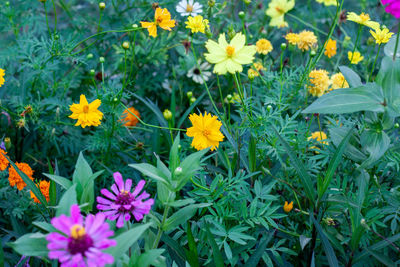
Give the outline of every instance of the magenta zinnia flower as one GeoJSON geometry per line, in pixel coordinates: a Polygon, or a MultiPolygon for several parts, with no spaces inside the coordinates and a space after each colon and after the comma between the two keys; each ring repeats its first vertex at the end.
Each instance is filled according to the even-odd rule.
{"type": "Polygon", "coordinates": [[[81,267],[87,266],[100,267],[114,262],[114,258],[110,255],[102,252],[103,250],[116,245],[116,241],[107,239],[115,233],[109,229],[109,225],[105,221],[105,216],[101,213],[94,215],[90,214],[84,219],[80,212],[79,205],[73,204],[70,209],[71,217],[62,215],[51,220],[52,225],[63,234],[56,232],[48,234],[46,238],[49,243],[47,247],[50,251],[48,255],[50,259],[58,259],[62,267],[72,266],[81,267]]]}
{"type": "Polygon", "coordinates": [[[107,199],[101,197],[97,197],[97,203],[98,201],[97,209],[102,210],[109,220],[117,220],[116,226],[119,228],[123,227],[125,222],[130,220],[132,213],[137,222],[143,219],[143,215],[149,213],[154,202],[151,198],[145,201],[150,195],[145,191],[140,194],[145,184],[144,180],[139,181],[133,192],[131,192],[132,180],[128,178],[124,184],[122,176],[118,171],[113,174],[115,182],[111,187],[112,192],[106,189],[102,189],[101,192],[107,199]]]}
{"type": "Polygon", "coordinates": [[[383,0],[381,1],[383,5],[387,5],[385,9],[386,12],[391,14],[398,19],[399,17],[400,19],[400,1],[398,0],[383,0]]]}

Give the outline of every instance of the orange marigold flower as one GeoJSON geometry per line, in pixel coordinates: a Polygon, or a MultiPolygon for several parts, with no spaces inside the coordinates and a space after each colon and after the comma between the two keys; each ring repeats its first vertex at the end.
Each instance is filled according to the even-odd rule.
{"type": "Polygon", "coordinates": [[[138,110],[137,111],[134,107],[130,107],[130,108],[124,110],[122,117],[122,121],[123,121],[125,126],[136,126],[139,121],[138,118],[140,118],[140,114],[138,110]],[[136,115],[133,115],[134,114],[136,115]]]}
{"type": "Polygon", "coordinates": [[[293,208],[293,202],[292,200],[289,204],[286,200],[285,203],[283,207],[284,211],[287,213],[289,213],[293,208]]]}
{"type": "MultiPolygon", "coordinates": [[[[15,186],[16,185],[18,190],[21,191],[26,185],[26,184],[21,177],[17,172],[13,166],[10,166],[9,171],[9,177],[8,179],[11,186],[15,186]]],[[[16,166],[24,173],[33,181],[33,177],[32,176],[34,172],[31,168],[27,163],[21,163],[15,162],[16,166]]]]}
{"type": "Polygon", "coordinates": [[[327,42],[326,47],[325,45],[325,50],[324,54],[329,58],[331,58],[336,55],[337,51],[337,41],[335,40],[329,39],[327,42]]]}
{"type": "Polygon", "coordinates": [[[8,153],[2,149],[0,149],[0,171],[4,171],[8,166],[9,162],[5,156],[4,155],[8,153]]]}
{"type": "MultiPolygon", "coordinates": [[[[48,203],[50,198],[49,196],[50,182],[43,180],[39,183],[38,187],[46,199],[46,200],[48,203]]],[[[39,199],[35,196],[35,194],[31,191],[30,193],[31,197],[36,203],[40,203],[39,199]]]]}

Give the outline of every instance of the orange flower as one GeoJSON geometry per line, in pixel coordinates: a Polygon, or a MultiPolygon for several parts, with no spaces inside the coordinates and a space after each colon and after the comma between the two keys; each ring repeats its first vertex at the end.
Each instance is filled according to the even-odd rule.
{"type": "Polygon", "coordinates": [[[337,51],[337,41],[335,40],[329,39],[326,44],[325,49],[325,50],[324,54],[329,58],[331,58],[336,55],[337,51]]]}
{"type": "MultiPolygon", "coordinates": [[[[13,166],[10,166],[9,171],[9,177],[8,179],[11,186],[15,186],[16,185],[18,190],[21,191],[26,185],[26,184],[21,177],[14,168],[13,166]]],[[[27,163],[20,163],[16,162],[15,165],[33,181],[33,177],[32,176],[34,171],[31,168],[27,163]]]]}
{"type": "MultiPolygon", "coordinates": [[[[48,202],[50,198],[49,197],[50,182],[43,180],[39,183],[38,187],[42,193],[45,197],[47,202],[48,202]]],[[[31,190],[30,195],[31,193],[31,198],[33,198],[35,203],[40,203],[39,199],[35,196],[35,195],[31,190]]]]}
{"type": "Polygon", "coordinates": [[[130,108],[124,110],[122,117],[122,121],[126,123],[123,124],[126,126],[137,126],[135,125],[139,122],[138,118],[140,118],[140,114],[138,110],[137,111],[134,107],[130,107],[130,108]],[[136,115],[133,115],[134,114],[136,115]]]}
{"type": "Polygon", "coordinates": [[[287,213],[289,213],[293,208],[293,201],[289,203],[286,201],[285,202],[285,203],[283,207],[284,211],[287,213]]]}
{"type": "Polygon", "coordinates": [[[157,35],[157,26],[165,30],[171,31],[171,27],[175,27],[175,20],[171,20],[171,15],[167,9],[166,8],[162,9],[158,7],[155,12],[155,15],[154,22],[140,22],[142,26],[142,27],[147,29],[149,33],[149,36],[156,37],[157,35]]]}
{"type": "Polygon", "coordinates": [[[9,162],[5,156],[3,155],[7,154],[7,152],[1,149],[0,150],[0,171],[4,171],[8,166],[9,162]]]}

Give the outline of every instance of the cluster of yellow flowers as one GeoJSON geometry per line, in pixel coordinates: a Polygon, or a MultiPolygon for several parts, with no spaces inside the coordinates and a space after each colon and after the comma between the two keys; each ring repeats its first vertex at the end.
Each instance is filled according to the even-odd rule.
{"type": "Polygon", "coordinates": [[[344,88],[348,88],[349,85],[342,73],[337,73],[329,77],[329,73],[325,70],[319,70],[315,69],[310,72],[309,76],[309,80],[310,84],[308,88],[310,94],[317,97],[320,97],[327,92],[337,89],[344,88]]]}
{"type": "Polygon", "coordinates": [[[285,37],[286,40],[292,45],[296,45],[297,47],[303,51],[307,51],[313,48],[315,49],[317,45],[318,40],[314,33],[310,31],[305,30],[297,34],[295,33],[288,33],[285,37]]]}

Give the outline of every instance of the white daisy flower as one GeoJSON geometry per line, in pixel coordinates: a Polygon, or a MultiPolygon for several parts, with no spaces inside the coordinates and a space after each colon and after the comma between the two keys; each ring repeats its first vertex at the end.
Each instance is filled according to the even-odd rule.
{"type": "Polygon", "coordinates": [[[203,82],[206,81],[208,81],[212,74],[209,70],[210,70],[211,66],[208,62],[205,62],[201,64],[200,60],[198,63],[199,67],[198,69],[197,65],[196,65],[188,71],[187,76],[187,77],[192,78],[194,82],[201,84],[205,83],[203,82]],[[201,73],[203,74],[203,78],[201,77],[201,73]],[[204,81],[203,80],[204,77],[204,81]]]}
{"type": "Polygon", "coordinates": [[[193,1],[195,0],[181,0],[176,7],[176,11],[182,16],[187,16],[192,15],[190,16],[195,16],[202,13],[202,5],[196,2],[193,1]]]}

